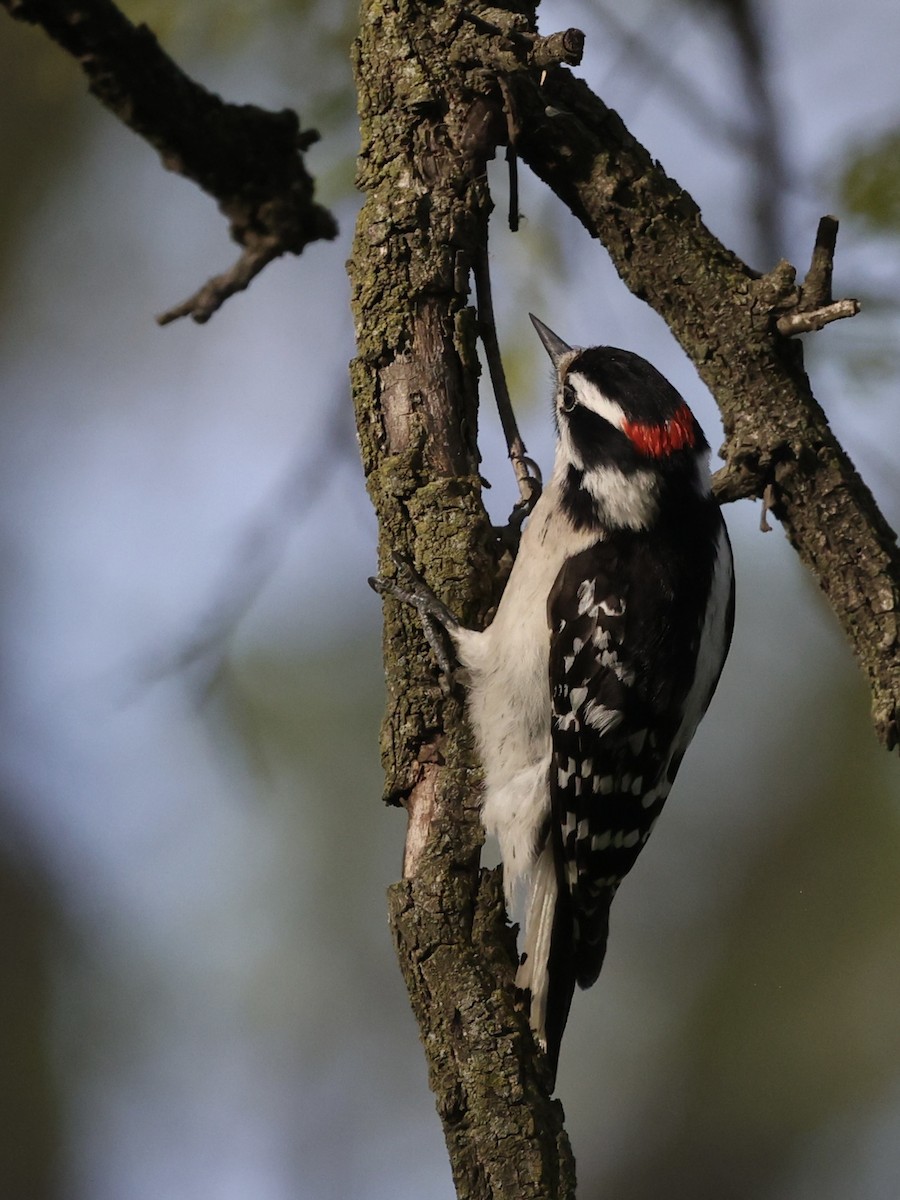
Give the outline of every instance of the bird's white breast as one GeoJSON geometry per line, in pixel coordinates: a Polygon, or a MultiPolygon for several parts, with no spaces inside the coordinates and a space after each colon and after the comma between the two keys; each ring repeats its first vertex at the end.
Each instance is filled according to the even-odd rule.
{"type": "Polygon", "coordinates": [[[554,476],[535,508],[522,537],[519,552],[492,625],[480,633],[463,629],[454,633],[460,660],[470,673],[469,711],[485,776],[483,821],[487,831],[499,837],[507,890],[533,862],[542,825],[549,811],[548,775],[551,749],[551,703],[549,683],[550,634],[547,611],[548,595],[566,559],[596,542],[597,532],[576,533],[559,505],[558,482],[554,476]]]}

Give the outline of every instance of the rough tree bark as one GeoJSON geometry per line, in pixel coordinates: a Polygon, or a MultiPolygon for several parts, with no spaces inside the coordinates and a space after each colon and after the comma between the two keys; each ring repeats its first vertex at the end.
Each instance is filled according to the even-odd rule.
{"type": "MultiPolygon", "coordinates": [[[[379,518],[382,568],[389,570],[391,552],[402,550],[441,587],[451,606],[474,621],[484,616],[495,571],[495,543],[482,505],[478,472],[476,319],[468,303],[470,274],[486,235],[489,207],[484,165],[506,128],[493,80],[484,78],[475,28],[456,5],[383,4],[366,0],[355,57],[363,131],[358,184],[367,193],[351,258],[358,355],[352,370],[359,434],[368,487],[379,518]]],[[[385,625],[385,664],[389,709],[383,743],[388,799],[405,804],[410,815],[403,881],[390,892],[391,926],[429,1060],[430,1079],[444,1127],[458,1195],[469,1198],[564,1197],[574,1192],[574,1171],[559,1104],[549,1098],[544,1070],[511,989],[515,949],[506,933],[497,880],[477,869],[481,841],[477,779],[459,697],[442,692],[416,622],[402,607],[391,604],[385,625]]]]}

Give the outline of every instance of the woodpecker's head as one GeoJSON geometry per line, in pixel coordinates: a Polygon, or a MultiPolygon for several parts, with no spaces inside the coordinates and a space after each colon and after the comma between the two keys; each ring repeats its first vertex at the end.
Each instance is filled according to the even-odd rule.
{"type": "Polygon", "coordinates": [[[565,491],[580,499],[585,514],[593,503],[594,519],[599,524],[646,528],[654,522],[663,490],[690,485],[693,492],[705,495],[709,492],[708,441],[681,394],[647,361],[632,352],[611,347],[571,348],[534,316],[530,317],[556,369],[555,415],[559,437],[556,471],[565,491]]]}

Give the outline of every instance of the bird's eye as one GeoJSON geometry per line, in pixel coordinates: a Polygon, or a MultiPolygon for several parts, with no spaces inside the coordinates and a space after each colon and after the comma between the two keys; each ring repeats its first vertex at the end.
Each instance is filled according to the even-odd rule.
{"type": "Polygon", "coordinates": [[[577,399],[575,390],[571,383],[565,383],[563,387],[562,406],[563,411],[567,412],[571,412],[577,404],[577,399]]]}

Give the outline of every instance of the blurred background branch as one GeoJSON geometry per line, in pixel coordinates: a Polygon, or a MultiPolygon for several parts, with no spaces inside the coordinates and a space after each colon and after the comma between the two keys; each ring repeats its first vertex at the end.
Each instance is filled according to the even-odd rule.
{"type": "Polygon", "coordinates": [[[131,23],[111,0],[1,0],[13,18],[38,25],[77,61],[89,81],[89,89],[109,110],[157,150],[165,168],[192,180],[215,199],[230,223],[231,236],[244,250],[232,268],[211,280],[189,299],[160,316],[161,325],[186,315],[204,323],[231,294],[244,289],[267,264],[284,253],[300,254],[311,241],[335,238],[338,229],[332,214],[314,201],[314,181],[306,169],[302,155],[320,136],[314,129],[302,130],[296,113],[289,109],[276,113],[251,105],[231,105],[190,78],[162,49],[149,27],[131,23]]]}

